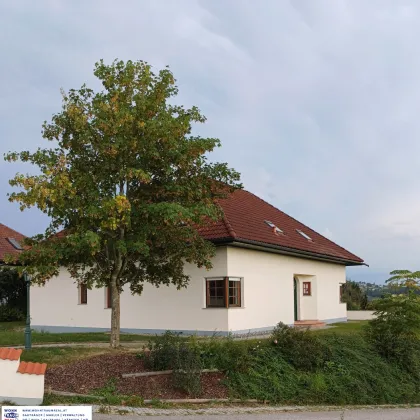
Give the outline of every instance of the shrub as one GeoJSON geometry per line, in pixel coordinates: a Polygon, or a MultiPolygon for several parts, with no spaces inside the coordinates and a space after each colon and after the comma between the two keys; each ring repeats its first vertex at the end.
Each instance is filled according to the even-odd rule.
{"type": "Polygon", "coordinates": [[[278,352],[287,362],[292,364],[295,368],[308,371],[313,371],[323,366],[330,357],[330,353],[328,347],[323,344],[319,337],[308,330],[301,330],[289,327],[280,322],[273,331],[271,338],[272,343],[278,352]]]}
{"type": "Polygon", "coordinates": [[[192,346],[187,343],[182,343],[177,350],[174,362],[174,371],[172,376],[174,385],[175,387],[184,391],[196,398],[201,392],[201,377],[202,365],[200,355],[197,348],[192,346]]]}
{"type": "Polygon", "coordinates": [[[148,346],[149,352],[144,355],[144,359],[145,367],[156,371],[173,369],[179,348],[182,342],[186,342],[184,338],[180,336],[180,333],[175,333],[167,330],[162,336],[156,336],[149,340],[148,346]]]}
{"type": "Polygon", "coordinates": [[[20,309],[6,305],[0,305],[0,322],[22,321],[26,318],[24,314],[20,309]]]}
{"type": "Polygon", "coordinates": [[[259,346],[258,340],[248,340],[240,341],[236,340],[231,336],[227,337],[213,337],[205,341],[196,341],[191,344],[198,348],[202,362],[203,367],[209,369],[215,368],[225,372],[247,369],[250,357],[250,351],[251,351],[259,346]]]}
{"type": "Polygon", "coordinates": [[[379,299],[375,302],[375,311],[376,319],[370,321],[365,330],[366,336],[370,343],[375,347],[379,354],[389,360],[397,363],[412,372],[420,375],[420,297],[413,292],[411,292],[406,295],[389,296],[379,299]]]}

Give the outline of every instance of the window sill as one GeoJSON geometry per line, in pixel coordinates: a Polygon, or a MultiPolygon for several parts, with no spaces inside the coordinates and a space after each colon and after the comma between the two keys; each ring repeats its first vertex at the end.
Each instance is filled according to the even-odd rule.
{"type": "Polygon", "coordinates": [[[87,306],[87,303],[78,303],[79,306],[87,306]]]}
{"type": "Polygon", "coordinates": [[[208,310],[230,310],[234,309],[232,310],[239,309],[245,309],[245,307],[231,307],[227,308],[223,307],[204,307],[201,309],[208,310]]]}

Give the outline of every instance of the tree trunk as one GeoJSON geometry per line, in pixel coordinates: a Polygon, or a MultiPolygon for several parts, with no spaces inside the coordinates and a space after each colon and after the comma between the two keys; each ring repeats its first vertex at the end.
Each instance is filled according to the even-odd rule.
{"type": "Polygon", "coordinates": [[[112,306],[111,313],[111,331],[110,344],[111,348],[118,348],[120,345],[120,293],[119,289],[117,285],[117,278],[113,277],[110,282],[111,292],[111,308],[112,306]]]}

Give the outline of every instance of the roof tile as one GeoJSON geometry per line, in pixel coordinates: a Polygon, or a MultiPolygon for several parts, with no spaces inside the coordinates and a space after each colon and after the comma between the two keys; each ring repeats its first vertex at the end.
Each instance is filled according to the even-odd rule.
{"type": "Polygon", "coordinates": [[[20,362],[19,367],[17,372],[23,374],[24,374],[45,375],[47,364],[43,363],[24,362],[20,362]]]}
{"type": "Polygon", "coordinates": [[[293,250],[308,252],[314,254],[345,260],[351,263],[362,264],[362,259],[336,244],[253,194],[244,190],[235,190],[228,198],[218,201],[224,212],[224,220],[213,222],[199,229],[200,233],[204,238],[214,241],[223,239],[252,241],[264,245],[270,245],[293,250]],[[264,221],[270,221],[285,233],[283,234],[276,234],[264,221]],[[301,230],[312,239],[310,241],[297,232],[301,230]]]}
{"type": "Polygon", "coordinates": [[[19,360],[19,359],[21,355],[22,351],[21,349],[7,348],[0,348],[0,359],[3,360],[9,360],[14,361],[19,360]]]}

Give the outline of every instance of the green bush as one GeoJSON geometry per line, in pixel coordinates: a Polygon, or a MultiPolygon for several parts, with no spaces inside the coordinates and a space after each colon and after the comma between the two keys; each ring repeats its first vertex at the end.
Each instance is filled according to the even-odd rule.
{"type": "Polygon", "coordinates": [[[271,338],[272,343],[279,354],[289,363],[298,369],[306,371],[312,371],[317,369],[324,365],[326,361],[330,359],[330,351],[315,334],[308,330],[302,330],[289,327],[280,322],[273,331],[271,338]]]}
{"type": "Polygon", "coordinates": [[[205,341],[194,341],[190,344],[197,347],[201,358],[203,367],[207,369],[211,369],[215,368],[221,371],[227,372],[237,370],[243,370],[247,368],[249,361],[251,351],[261,345],[261,341],[253,340],[246,340],[242,341],[234,340],[232,336],[227,337],[213,337],[205,341]]]}
{"type": "Polygon", "coordinates": [[[201,378],[202,364],[199,352],[197,348],[192,346],[187,343],[182,343],[177,349],[173,367],[174,369],[172,377],[173,381],[175,387],[184,391],[194,397],[199,396],[201,392],[201,378]]]}
{"type": "Polygon", "coordinates": [[[147,347],[149,352],[144,354],[144,359],[145,367],[156,371],[173,369],[177,355],[180,346],[185,340],[179,333],[175,333],[167,330],[163,335],[154,337],[150,339],[147,347]]]}
{"type": "Polygon", "coordinates": [[[26,318],[24,314],[20,309],[6,305],[0,305],[0,322],[22,321],[26,318]]]}
{"type": "Polygon", "coordinates": [[[407,369],[411,372],[416,373],[420,376],[420,296],[411,292],[405,295],[389,296],[379,299],[375,303],[375,311],[376,319],[370,321],[365,330],[365,334],[368,340],[376,349],[378,353],[390,361],[394,362],[407,369]]]}

